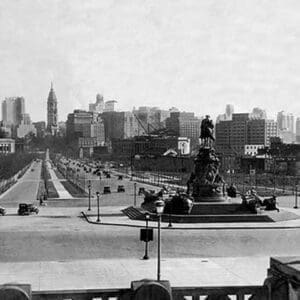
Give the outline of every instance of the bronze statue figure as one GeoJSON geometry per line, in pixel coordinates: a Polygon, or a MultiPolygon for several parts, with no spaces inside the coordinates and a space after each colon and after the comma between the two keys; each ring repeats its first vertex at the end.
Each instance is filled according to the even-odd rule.
{"type": "Polygon", "coordinates": [[[210,140],[215,141],[215,139],[213,135],[213,130],[214,126],[212,120],[210,120],[210,116],[206,114],[206,118],[202,120],[201,125],[201,133],[200,137],[201,141],[201,144],[204,144],[204,146],[210,146],[210,140]]]}

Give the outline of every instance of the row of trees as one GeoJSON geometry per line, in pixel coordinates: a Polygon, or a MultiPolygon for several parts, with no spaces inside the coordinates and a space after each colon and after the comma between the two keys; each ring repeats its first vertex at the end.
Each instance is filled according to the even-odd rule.
{"type": "Polygon", "coordinates": [[[25,167],[28,164],[35,158],[35,154],[31,153],[15,153],[13,154],[1,155],[0,158],[0,180],[3,180],[8,179],[13,176],[19,171],[25,167]]]}

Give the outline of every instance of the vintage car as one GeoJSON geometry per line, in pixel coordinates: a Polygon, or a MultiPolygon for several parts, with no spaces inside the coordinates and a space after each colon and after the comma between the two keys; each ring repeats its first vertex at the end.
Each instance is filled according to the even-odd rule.
{"type": "Polygon", "coordinates": [[[117,192],[125,192],[125,188],[124,185],[118,185],[117,192]]]}
{"type": "Polygon", "coordinates": [[[21,203],[20,205],[19,203],[18,215],[29,215],[34,213],[37,214],[39,213],[39,209],[35,206],[33,204],[21,203]]]}
{"type": "Polygon", "coordinates": [[[4,216],[6,213],[6,209],[0,206],[0,216],[4,216]]]}

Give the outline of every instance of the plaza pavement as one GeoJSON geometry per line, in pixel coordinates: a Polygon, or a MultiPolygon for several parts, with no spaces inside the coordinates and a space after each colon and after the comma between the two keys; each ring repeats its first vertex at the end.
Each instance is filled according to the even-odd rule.
{"type": "MultiPolygon", "coordinates": [[[[145,278],[156,279],[156,264],[155,253],[150,260],[146,260],[130,258],[126,259],[122,258],[97,259],[49,260],[18,262],[0,262],[0,284],[15,282],[20,283],[31,283],[33,291],[114,288],[128,288],[131,281],[145,278]]],[[[221,286],[244,285],[261,285],[266,277],[269,263],[269,256],[220,257],[172,258],[165,257],[162,253],[162,279],[169,280],[172,286],[221,286]]],[[[37,231],[44,230],[50,226],[46,222],[41,228],[39,218],[48,217],[69,217],[73,219],[83,213],[87,216],[87,220],[96,224],[90,230],[98,230],[100,226],[127,226],[144,227],[144,221],[134,221],[121,214],[120,210],[127,206],[109,206],[109,200],[104,200],[105,206],[101,207],[101,224],[95,222],[97,209],[94,204],[91,211],[87,211],[86,199],[78,199],[80,205],[74,205],[76,199],[70,199],[48,200],[49,206],[40,208],[40,215],[26,220],[33,222],[27,230],[24,220],[15,215],[15,208],[7,208],[8,216],[4,217],[6,221],[1,224],[1,235],[12,230],[22,232],[33,228],[37,231]],[[64,207],[59,207],[62,202],[64,207]],[[70,208],[67,203],[72,203],[70,208]]],[[[271,223],[231,223],[173,224],[173,228],[168,228],[166,223],[162,225],[163,230],[217,229],[221,230],[246,229],[277,229],[300,228],[300,220],[293,220],[271,223]]],[[[300,211],[290,208],[280,208],[299,215],[300,211]]],[[[156,227],[156,222],[150,222],[150,226],[156,227]]],[[[75,225],[84,227],[85,221],[81,224],[75,225]]],[[[115,194],[110,197],[121,197],[115,194]]]]}
{"type": "MultiPolygon", "coordinates": [[[[4,262],[0,262],[0,284],[9,283],[31,283],[33,291],[101,289],[114,288],[130,288],[130,281],[145,279],[155,279],[157,267],[156,253],[152,252],[149,260],[138,259],[134,258],[84,259],[48,261],[4,262]]],[[[262,285],[267,275],[270,257],[266,256],[223,257],[169,258],[162,253],[162,279],[169,280],[172,287],[222,286],[262,285]]],[[[236,223],[228,224],[217,223],[213,224],[173,224],[173,228],[168,228],[167,224],[163,224],[162,237],[165,230],[216,229],[258,229],[262,226],[272,229],[281,228],[299,228],[300,224],[299,220],[287,221],[283,224],[274,223],[264,224],[259,223],[255,224],[246,223],[241,225],[236,223]]],[[[131,220],[119,213],[122,207],[115,207],[106,206],[101,209],[101,223],[93,226],[93,230],[97,230],[98,226],[108,226],[115,225],[144,227],[144,222],[131,220]]],[[[96,207],[92,207],[92,212],[87,211],[86,207],[42,207],[38,217],[61,217],[66,216],[76,218],[81,212],[92,213],[88,218],[95,221],[96,207]]],[[[22,221],[15,230],[26,230],[22,221]]],[[[157,227],[156,222],[150,222],[150,226],[157,227]]],[[[13,213],[13,208],[8,208],[8,214],[13,213]]],[[[46,230],[42,227],[37,227],[36,230],[46,230]]],[[[299,214],[300,210],[294,210],[299,214]]]]}
{"type": "MultiPolygon", "coordinates": [[[[130,281],[145,279],[155,279],[157,270],[157,261],[154,257],[148,260],[126,259],[107,259],[85,260],[55,261],[26,262],[14,263],[0,263],[0,284],[8,283],[31,284],[33,291],[68,290],[122,288],[130,288],[130,281]]],[[[161,264],[161,279],[170,281],[171,286],[176,287],[222,286],[262,285],[267,275],[267,270],[269,263],[269,257],[209,258],[166,258],[162,257],[161,264]]]]}

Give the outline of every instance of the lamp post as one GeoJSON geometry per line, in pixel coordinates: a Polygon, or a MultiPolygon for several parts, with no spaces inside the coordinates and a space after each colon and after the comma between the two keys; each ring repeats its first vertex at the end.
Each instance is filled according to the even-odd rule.
{"type": "Polygon", "coordinates": [[[145,253],[143,259],[145,260],[149,259],[148,252],[148,244],[149,240],[148,231],[148,224],[150,217],[149,213],[146,213],[145,215],[146,225],[146,229],[147,235],[145,245],[145,253]]]}
{"type": "Polygon", "coordinates": [[[99,204],[100,198],[100,193],[98,192],[96,192],[97,198],[97,222],[100,222],[100,208],[99,206],[100,202],[99,204]]]}
{"type": "Polygon", "coordinates": [[[88,186],[88,202],[89,200],[88,207],[89,212],[91,209],[91,182],[89,179],[88,186]]]}
{"type": "Polygon", "coordinates": [[[157,257],[157,281],[160,281],[161,273],[161,237],[160,233],[161,229],[161,216],[163,212],[164,208],[164,202],[161,200],[159,200],[155,202],[156,210],[156,212],[158,216],[158,234],[157,257]]]}
{"type": "Polygon", "coordinates": [[[295,206],[292,208],[297,209],[298,209],[298,195],[297,184],[295,187],[295,206]]]}
{"type": "Polygon", "coordinates": [[[136,206],[136,189],[137,185],[135,181],[134,186],[134,206],[136,206]]]}
{"type": "Polygon", "coordinates": [[[169,222],[168,227],[171,228],[172,228],[172,217],[173,207],[173,203],[171,199],[170,202],[170,207],[169,218],[169,222]]]}

